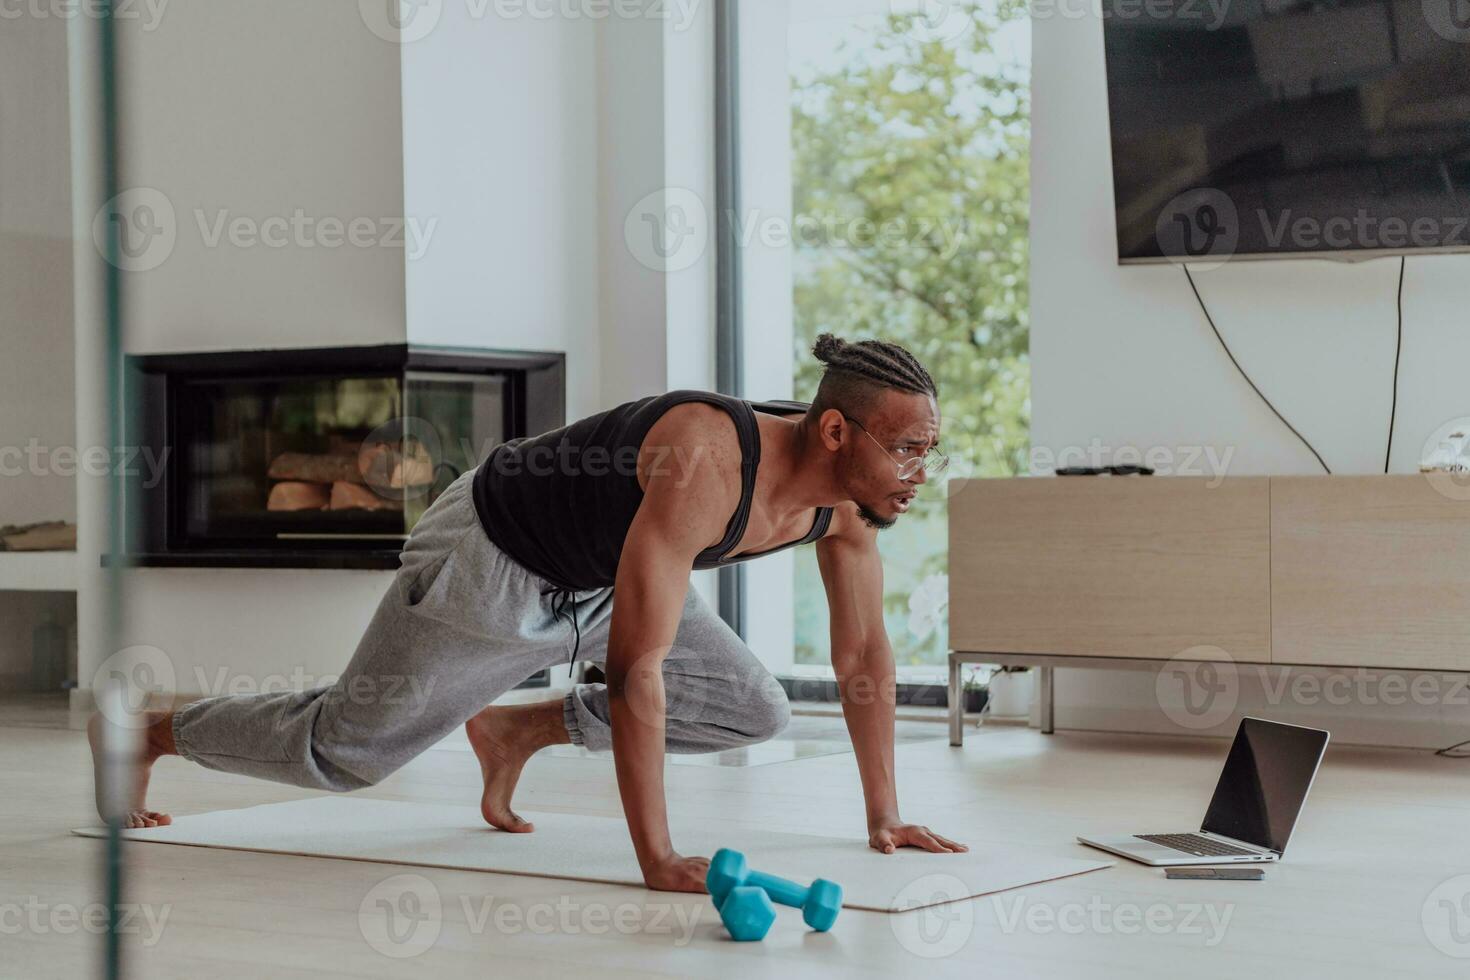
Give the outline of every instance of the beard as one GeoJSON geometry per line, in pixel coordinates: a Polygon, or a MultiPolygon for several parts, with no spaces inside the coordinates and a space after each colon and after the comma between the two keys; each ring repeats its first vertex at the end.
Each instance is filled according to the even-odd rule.
{"type": "Polygon", "coordinates": [[[859,514],[865,524],[880,531],[891,528],[896,524],[897,518],[885,518],[873,511],[865,505],[859,504],[859,514]]]}

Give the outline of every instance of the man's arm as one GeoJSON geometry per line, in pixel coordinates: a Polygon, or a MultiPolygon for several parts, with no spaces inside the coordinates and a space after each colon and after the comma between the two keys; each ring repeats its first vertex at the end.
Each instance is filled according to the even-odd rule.
{"type": "Polygon", "coordinates": [[[854,509],[839,509],[832,531],[817,543],[817,556],[829,604],[832,661],[842,699],[844,715],[857,759],[864,794],[870,846],[887,854],[906,844],[932,851],[964,851],[968,848],[921,827],[904,823],[899,815],[894,766],[894,721],[896,700],[894,658],[883,619],[883,568],[876,541],[877,530],[862,524],[854,509]]]}
{"type": "MultiPolygon", "coordinates": [[[[665,746],[665,695],[661,666],[676,636],[695,556],[712,541],[719,539],[740,496],[739,467],[735,465],[733,496],[720,461],[727,454],[717,451],[691,473],[649,472],[642,502],[625,539],[614,586],[615,596],[606,663],[614,761],[621,798],[634,847],[647,886],[660,890],[704,892],[708,858],[685,858],[674,851],[668,828],[663,778],[665,746]]],[[[674,441],[706,446],[734,440],[733,425],[697,416],[691,424],[660,421],[644,444],[674,441]],[[714,426],[714,432],[687,431],[714,426]]]]}

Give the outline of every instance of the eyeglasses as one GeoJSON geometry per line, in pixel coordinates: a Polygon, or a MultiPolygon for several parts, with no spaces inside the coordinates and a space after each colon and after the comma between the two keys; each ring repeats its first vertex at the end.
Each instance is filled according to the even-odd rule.
{"type": "MultiPolygon", "coordinates": [[[[929,476],[940,474],[949,465],[949,458],[937,449],[931,448],[923,456],[914,456],[898,461],[897,473],[899,480],[907,480],[916,475],[921,469],[929,476]]],[[[851,422],[864,432],[885,454],[893,458],[893,453],[874,437],[861,422],[844,413],[843,418],[851,422]]],[[[904,447],[900,452],[912,452],[912,447],[904,447]]]]}

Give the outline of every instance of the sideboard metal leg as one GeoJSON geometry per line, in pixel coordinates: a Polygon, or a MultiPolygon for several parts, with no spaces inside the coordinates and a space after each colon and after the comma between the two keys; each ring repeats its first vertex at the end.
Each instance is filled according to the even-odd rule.
{"type": "Polygon", "coordinates": [[[962,663],[955,657],[951,655],[948,662],[948,705],[949,745],[954,746],[961,746],[963,742],[964,708],[964,693],[962,685],[962,663]]]}
{"type": "Polygon", "coordinates": [[[1040,731],[1044,734],[1052,734],[1054,730],[1054,667],[1039,667],[1038,672],[1038,690],[1040,713],[1040,731]]]}

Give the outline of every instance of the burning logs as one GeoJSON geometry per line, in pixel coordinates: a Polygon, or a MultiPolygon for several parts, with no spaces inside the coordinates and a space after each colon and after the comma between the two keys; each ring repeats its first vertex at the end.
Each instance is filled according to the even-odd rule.
{"type": "Polygon", "coordinates": [[[297,481],[282,481],[272,487],[268,498],[267,509],[273,511],[318,510],[330,507],[330,485],[297,481]]]}
{"type": "Polygon", "coordinates": [[[430,485],[434,478],[434,461],[426,449],[414,439],[403,443],[375,442],[362,444],[355,455],[340,453],[327,454],[281,453],[271,461],[266,475],[278,481],[271,489],[266,508],[273,511],[365,509],[370,510],[401,509],[404,489],[430,485]]]}
{"type": "Polygon", "coordinates": [[[386,498],[373,489],[362,485],[339,481],[331,485],[330,500],[330,510],[354,509],[377,510],[402,510],[402,501],[386,498]]]}
{"type": "Polygon", "coordinates": [[[267,474],[271,479],[327,484],[340,481],[359,483],[367,482],[358,467],[357,458],[346,455],[336,455],[293,453],[282,453],[271,461],[267,474]]]}

